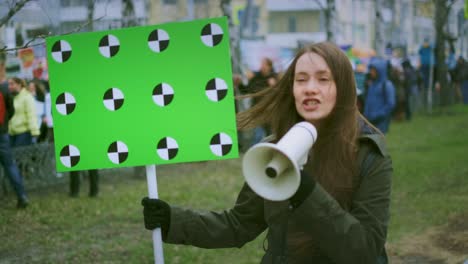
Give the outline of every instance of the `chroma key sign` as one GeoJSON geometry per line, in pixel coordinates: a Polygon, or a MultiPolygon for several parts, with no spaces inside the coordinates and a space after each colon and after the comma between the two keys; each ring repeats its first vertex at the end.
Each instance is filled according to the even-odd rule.
{"type": "Polygon", "coordinates": [[[223,17],[182,22],[49,37],[45,40],[47,44],[57,171],[66,171],[162,164],[234,158],[238,156],[234,100],[227,19],[223,17]]]}

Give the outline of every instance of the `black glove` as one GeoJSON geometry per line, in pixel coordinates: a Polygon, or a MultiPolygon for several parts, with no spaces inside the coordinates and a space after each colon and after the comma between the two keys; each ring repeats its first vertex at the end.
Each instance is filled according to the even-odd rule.
{"type": "Polygon", "coordinates": [[[169,229],[170,221],[171,210],[169,204],[162,200],[158,199],[151,199],[146,197],[142,199],[141,203],[144,207],[143,211],[145,228],[149,230],[153,230],[159,226],[162,230],[163,239],[166,237],[169,229]]]}
{"type": "Polygon", "coordinates": [[[315,180],[310,175],[303,171],[301,171],[301,178],[300,185],[298,189],[294,195],[290,198],[290,202],[293,207],[294,208],[295,208],[299,207],[308,196],[314,189],[316,184],[315,180]]]}

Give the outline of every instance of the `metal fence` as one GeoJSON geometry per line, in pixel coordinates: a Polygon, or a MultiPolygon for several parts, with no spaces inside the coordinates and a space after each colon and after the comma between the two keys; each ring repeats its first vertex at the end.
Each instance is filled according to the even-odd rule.
{"type": "MultiPolygon", "coordinates": [[[[40,143],[33,145],[13,148],[13,157],[23,177],[23,181],[25,188],[27,191],[58,184],[62,184],[68,181],[63,173],[57,173],[56,170],[54,147],[53,143],[40,143]]],[[[2,167],[0,170],[0,198],[14,192],[2,167]]]]}

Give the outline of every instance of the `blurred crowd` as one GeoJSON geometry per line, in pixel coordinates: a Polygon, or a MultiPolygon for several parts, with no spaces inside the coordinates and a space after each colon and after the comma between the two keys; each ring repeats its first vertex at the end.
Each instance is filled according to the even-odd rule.
{"type": "MultiPolygon", "coordinates": [[[[434,51],[426,39],[420,49],[418,55],[419,59],[416,63],[409,58],[400,58],[379,56],[375,54],[365,63],[353,64],[358,98],[357,106],[363,115],[385,134],[389,132],[390,122],[395,121],[410,121],[417,112],[425,111],[429,106],[439,106],[442,88],[448,89],[453,102],[457,104],[468,104],[468,62],[461,56],[456,56],[454,50],[450,50],[445,63],[447,70],[447,87],[442,87],[437,78],[437,72],[441,67],[430,54],[434,51]]],[[[265,88],[274,87],[280,79],[282,72],[276,72],[272,59],[266,57],[261,60],[259,69],[250,69],[246,73],[234,75],[234,84],[238,98],[236,106],[238,112],[252,107],[258,99],[269,92],[265,88]],[[247,98],[247,94],[256,94],[251,98],[247,98]]],[[[256,127],[250,133],[240,132],[239,137],[240,147],[243,152],[261,140],[269,132],[268,127],[256,127]]]]}
{"type": "Polygon", "coordinates": [[[49,88],[48,82],[43,80],[35,79],[27,81],[17,77],[6,78],[4,75],[0,80],[0,161],[9,180],[16,194],[18,200],[17,205],[18,208],[27,208],[29,201],[23,183],[23,178],[22,173],[15,162],[12,152],[12,148],[27,146],[39,142],[51,140],[53,138],[49,88]]]}

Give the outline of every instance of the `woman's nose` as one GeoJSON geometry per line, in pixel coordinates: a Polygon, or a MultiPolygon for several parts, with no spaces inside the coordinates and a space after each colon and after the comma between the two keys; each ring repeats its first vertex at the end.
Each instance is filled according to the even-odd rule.
{"type": "Polygon", "coordinates": [[[316,81],[311,80],[308,82],[307,83],[305,87],[305,92],[308,93],[316,93],[318,90],[318,85],[316,81]]]}

